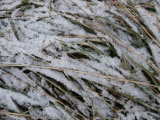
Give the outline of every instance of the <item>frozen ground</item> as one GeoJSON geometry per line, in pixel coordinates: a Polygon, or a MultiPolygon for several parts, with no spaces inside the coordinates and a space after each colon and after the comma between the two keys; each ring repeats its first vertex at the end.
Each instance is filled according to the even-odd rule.
{"type": "Polygon", "coordinates": [[[160,18],[160,2],[155,0],[134,0],[59,0],[0,0],[0,118],[5,120],[30,120],[34,119],[59,120],[83,119],[96,120],[109,120],[113,119],[118,120],[156,120],[160,119],[160,91],[159,87],[160,83],[160,28],[159,24],[160,18]]]}

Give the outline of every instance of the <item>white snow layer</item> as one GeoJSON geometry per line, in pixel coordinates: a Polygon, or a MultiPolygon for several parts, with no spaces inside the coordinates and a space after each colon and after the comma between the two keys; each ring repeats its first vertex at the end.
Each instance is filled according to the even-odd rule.
{"type": "MultiPolygon", "coordinates": [[[[159,103],[160,103],[159,96],[149,95],[154,93],[153,90],[146,87],[140,87],[126,80],[131,80],[144,81],[137,71],[132,69],[132,66],[124,55],[128,56],[131,62],[136,63],[135,65],[142,75],[143,67],[147,70],[151,70],[151,67],[143,61],[146,60],[156,68],[160,70],[160,48],[156,43],[148,38],[149,48],[142,46],[141,48],[137,47],[140,43],[138,44],[140,38],[131,36],[127,29],[119,25],[119,17],[127,23],[129,27],[143,38],[143,33],[140,33],[138,25],[126,15],[122,14],[116,6],[112,6],[105,1],[95,0],[91,3],[84,0],[61,0],[56,0],[51,5],[51,10],[49,10],[49,1],[29,0],[32,4],[28,8],[23,6],[17,7],[22,1],[10,0],[6,1],[0,0],[0,9],[6,9],[11,10],[10,16],[2,18],[8,13],[0,10],[0,64],[9,64],[20,65],[15,67],[0,67],[0,107],[4,107],[4,110],[10,109],[16,112],[20,112],[16,105],[13,101],[16,101],[17,104],[28,109],[30,115],[40,116],[45,119],[63,119],[68,120],[75,119],[77,116],[83,119],[89,119],[90,115],[93,114],[95,118],[100,119],[100,118],[109,119],[118,116],[116,119],[130,120],[137,119],[155,119],[158,115],[149,111],[142,105],[138,104],[133,100],[129,100],[123,96],[122,98],[115,94],[123,94],[134,97],[146,105],[160,108],[159,103]],[[120,41],[107,32],[103,32],[104,30],[102,26],[97,25],[95,21],[88,17],[89,14],[92,17],[101,16],[95,19],[103,24],[109,32],[118,37],[122,41],[120,41]],[[80,59],[76,59],[72,56],[76,53],[80,53],[86,57],[80,59]],[[86,22],[89,27],[94,27],[95,36],[91,31],[85,29],[86,22]],[[123,103],[123,108],[121,108],[115,112],[113,108],[123,103]],[[148,53],[148,49],[151,49],[152,53],[148,53]],[[113,89],[120,93],[114,93],[113,89]],[[144,90],[149,89],[148,92],[144,92],[144,90]],[[151,61],[152,56],[155,62],[151,61]],[[77,3],[79,7],[73,3],[73,2],[77,3]],[[102,91],[99,95],[97,91],[102,91]],[[76,109],[71,105],[76,105],[76,109]],[[84,116],[79,116],[82,112],[84,116]],[[116,27],[119,31],[115,31],[116,27]],[[96,35],[101,38],[99,40],[96,35]],[[140,55],[144,60],[140,59],[140,55]],[[154,103],[158,101],[158,105],[154,103]],[[111,21],[108,20],[109,17],[111,21]]],[[[147,10],[137,5],[137,10],[144,22],[157,38],[154,39],[160,43],[160,34],[156,19],[153,14],[145,15],[148,14],[147,10]]],[[[158,22],[160,20],[160,9],[155,5],[158,22]]],[[[24,117],[9,116],[10,118],[18,120],[27,119],[24,117]]],[[[127,0],[119,0],[125,5],[127,5],[127,0]]],[[[157,80],[160,81],[160,75],[155,74],[157,80]]],[[[130,0],[133,2],[141,2],[136,0],[130,0]]],[[[143,75],[143,77],[147,79],[147,76],[143,75]]],[[[30,119],[36,119],[38,118],[32,117],[30,119]]],[[[153,70],[150,72],[154,74],[153,70]]]]}

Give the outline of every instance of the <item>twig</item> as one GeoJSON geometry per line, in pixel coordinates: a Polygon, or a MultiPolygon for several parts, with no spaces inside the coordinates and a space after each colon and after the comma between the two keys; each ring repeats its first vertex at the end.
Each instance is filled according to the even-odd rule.
{"type": "Polygon", "coordinates": [[[30,115],[17,113],[9,112],[0,110],[1,115],[2,114],[9,115],[22,116],[27,116],[34,117],[38,118],[42,120],[47,120],[40,117],[34,115],[30,115]]]}
{"type": "Polygon", "coordinates": [[[156,88],[160,88],[160,86],[148,84],[149,83],[145,83],[134,81],[132,81],[127,79],[115,77],[111,77],[111,76],[104,75],[93,73],[85,72],[77,70],[66,69],[60,68],[48,67],[42,66],[28,65],[22,64],[24,65],[18,64],[0,64],[1,67],[23,67],[36,68],[40,68],[53,70],[60,71],[68,71],[76,73],[87,74],[85,75],[90,75],[98,77],[107,78],[109,80],[117,80],[123,82],[128,82],[132,83],[137,84],[148,86],[155,87],[156,88]]]}

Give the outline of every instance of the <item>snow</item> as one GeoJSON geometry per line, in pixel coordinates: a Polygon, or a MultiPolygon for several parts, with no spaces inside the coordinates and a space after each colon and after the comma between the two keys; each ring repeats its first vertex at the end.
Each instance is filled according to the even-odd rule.
{"type": "Polygon", "coordinates": [[[153,56],[156,60],[157,67],[159,67],[160,65],[160,60],[159,62],[160,58],[160,52],[159,47],[155,44],[151,42],[150,44],[149,42],[149,45],[151,48],[153,52],[152,51],[153,55],[153,56]]]}
{"type": "Polygon", "coordinates": [[[158,41],[160,42],[160,38],[159,40],[160,36],[160,31],[158,29],[157,23],[155,18],[153,14],[152,16],[152,13],[147,12],[146,10],[140,7],[138,7],[137,10],[142,17],[141,18],[144,22],[149,28],[152,32],[153,30],[154,35],[156,36],[158,41]],[[147,14],[149,15],[146,15],[147,14]],[[146,16],[143,16],[144,15],[146,16]]]}
{"type": "MultiPolygon", "coordinates": [[[[136,32],[139,36],[144,37],[144,33],[142,33],[140,28],[136,22],[121,11],[117,5],[113,6],[106,3],[110,1],[91,0],[94,2],[87,2],[84,0],[71,0],[79,5],[78,7],[69,0],[56,0],[51,5],[50,18],[49,15],[49,1],[30,0],[28,1],[33,3],[28,10],[22,11],[20,7],[16,8],[22,1],[12,0],[5,1],[1,0],[0,3],[0,9],[15,9],[9,13],[10,17],[2,18],[1,17],[6,15],[6,11],[0,11],[0,65],[11,64],[18,65],[15,67],[6,67],[0,66],[0,105],[3,105],[15,112],[20,112],[12,100],[16,101],[18,105],[28,108],[29,114],[32,115],[40,116],[45,119],[64,119],[69,120],[74,119],[73,116],[76,117],[77,113],[84,115],[83,117],[90,118],[92,114],[95,119],[101,119],[100,115],[104,118],[113,118],[117,116],[117,120],[148,119],[146,118],[156,119],[159,114],[148,109],[134,101],[124,97],[124,96],[111,90],[112,89],[139,100],[146,105],[150,105],[159,110],[160,96],[149,87],[141,87],[139,85],[124,81],[120,79],[133,80],[138,80],[138,82],[146,82],[125,58],[124,53],[140,72],[147,82],[151,83],[151,79],[142,73],[143,68],[151,72],[156,80],[160,82],[160,75],[153,70],[144,60],[147,61],[153,66],[158,69],[160,69],[160,47],[152,39],[147,36],[146,39],[148,46],[140,43],[141,47],[137,47],[138,40],[142,40],[118,23],[128,23],[129,28],[136,32]],[[66,17],[76,21],[82,24],[86,24],[85,21],[90,22],[86,25],[93,27],[93,24],[104,31],[105,33],[99,30],[94,30],[96,35],[89,32],[81,25],[74,23],[66,17]],[[72,53],[80,53],[88,58],[76,59],[68,55],[72,53]],[[98,21],[103,24],[108,31],[107,32],[93,20],[86,15],[84,11],[93,17],[98,21]],[[117,108],[115,100],[124,106],[115,112],[112,108],[113,107],[117,108]],[[115,26],[118,30],[117,32],[104,18],[108,18],[115,26]],[[95,36],[99,37],[104,41],[101,43],[97,43],[102,41],[95,36]],[[117,55],[111,55],[116,51],[117,55]],[[85,35],[92,37],[81,37],[85,35]],[[104,17],[103,19],[95,16],[104,17]],[[138,56],[142,56],[143,60],[138,56]],[[139,67],[139,63],[143,67],[139,67]],[[116,39],[115,36],[121,40],[116,39]],[[114,52],[112,51],[114,47],[114,52]],[[135,61],[134,63],[131,59],[135,61]]],[[[131,1],[137,3],[137,10],[141,17],[140,17],[156,37],[156,41],[160,42],[160,37],[159,30],[157,26],[157,21],[153,15],[142,16],[149,13],[138,4],[139,0],[131,1]]],[[[158,6],[155,6],[157,19],[160,21],[160,10],[158,6]]],[[[10,118],[23,120],[23,117],[17,118],[14,116],[9,116],[8,119],[10,118]]],[[[120,0],[125,5],[127,5],[127,0],[120,0]]]]}

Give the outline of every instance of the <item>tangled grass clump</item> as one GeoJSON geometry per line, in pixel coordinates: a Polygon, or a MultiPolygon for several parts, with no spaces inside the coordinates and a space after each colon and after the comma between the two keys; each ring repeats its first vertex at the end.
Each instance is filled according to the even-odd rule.
{"type": "Polygon", "coordinates": [[[37,119],[50,120],[52,119],[69,120],[73,119],[78,120],[109,120],[113,119],[120,120],[129,120],[133,119],[138,120],[142,120],[159,119],[160,113],[160,38],[160,4],[157,0],[152,1],[142,2],[130,0],[86,0],[51,0],[47,1],[43,0],[23,0],[19,1],[13,0],[7,1],[0,1],[0,54],[0,119],[13,119],[18,120],[24,119],[28,120],[37,119]]]}

